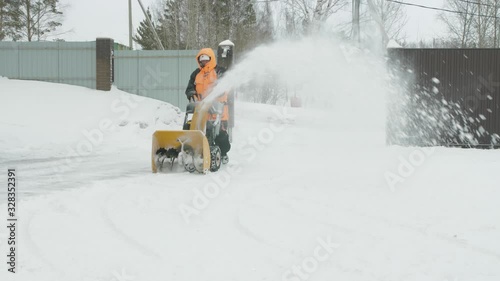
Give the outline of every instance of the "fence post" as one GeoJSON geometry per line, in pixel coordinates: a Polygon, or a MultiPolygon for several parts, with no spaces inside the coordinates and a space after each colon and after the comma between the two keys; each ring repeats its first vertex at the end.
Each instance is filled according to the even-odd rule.
{"type": "Polygon", "coordinates": [[[109,38],[97,38],[96,41],[96,90],[110,91],[112,83],[112,75],[113,69],[112,60],[113,56],[114,40],[109,38]]]}

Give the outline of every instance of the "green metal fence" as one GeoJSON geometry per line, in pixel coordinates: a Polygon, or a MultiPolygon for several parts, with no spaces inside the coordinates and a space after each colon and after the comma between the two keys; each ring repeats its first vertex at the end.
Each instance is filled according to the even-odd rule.
{"type": "MultiPolygon", "coordinates": [[[[8,42],[2,41],[0,45],[0,75],[11,79],[34,80],[68,84],[81,86],[96,89],[96,42],[8,42]]],[[[120,50],[115,47],[113,58],[114,84],[119,90],[164,101],[184,109],[188,102],[184,93],[191,73],[197,66],[195,58],[199,50],[173,50],[157,51],[135,50],[120,50]]]]}
{"type": "Polygon", "coordinates": [[[0,42],[0,76],[8,77],[12,79],[35,80],[76,85],[96,89],[96,46],[95,42],[0,42]]]}
{"type": "Polygon", "coordinates": [[[135,51],[123,50],[116,50],[114,54],[114,85],[119,89],[130,93],[148,97],[164,101],[170,103],[183,109],[187,104],[187,100],[184,93],[191,73],[195,70],[197,66],[195,58],[198,52],[197,50],[169,50],[155,51],[139,50],[135,51]]]}

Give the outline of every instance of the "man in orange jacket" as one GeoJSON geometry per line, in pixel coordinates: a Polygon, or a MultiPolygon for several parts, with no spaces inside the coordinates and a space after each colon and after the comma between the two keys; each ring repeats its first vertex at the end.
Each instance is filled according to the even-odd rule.
{"type": "MultiPolygon", "coordinates": [[[[188,100],[200,101],[210,94],[212,89],[215,85],[216,80],[221,77],[225,70],[226,69],[216,64],[216,56],[211,48],[202,48],[199,52],[196,58],[199,67],[192,73],[185,92],[188,100]]],[[[218,136],[215,138],[215,142],[221,150],[222,162],[223,164],[227,164],[229,160],[227,153],[231,147],[227,131],[228,125],[229,113],[227,103],[227,93],[218,98],[218,101],[224,104],[223,113],[221,117],[221,129],[218,136]]],[[[209,116],[210,120],[216,116],[209,116]]]]}

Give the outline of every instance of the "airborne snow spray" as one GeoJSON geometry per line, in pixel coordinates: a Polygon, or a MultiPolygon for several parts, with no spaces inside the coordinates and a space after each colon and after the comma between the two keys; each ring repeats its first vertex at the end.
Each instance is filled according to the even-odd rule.
{"type": "Polygon", "coordinates": [[[258,47],[238,60],[231,70],[226,73],[212,91],[217,95],[209,95],[206,101],[211,102],[220,94],[229,89],[236,89],[238,93],[238,100],[288,106],[292,97],[299,98],[306,111],[310,109],[322,112],[328,120],[317,120],[317,125],[322,124],[336,130],[385,131],[385,95],[387,91],[388,77],[383,56],[377,56],[348,43],[330,38],[307,37],[299,39],[279,41],[275,43],[258,47]]]}
{"type": "MultiPolygon", "coordinates": [[[[421,136],[418,143],[431,145],[435,143],[431,137],[436,131],[443,132],[451,138],[457,134],[466,143],[477,144],[476,135],[488,134],[481,128],[475,132],[470,131],[470,123],[479,122],[481,116],[472,116],[459,106],[449,101],[434,99],[423,105],[418,102],[421,95],[436,95],[436,89],[431,93],[423,92],[416,95],[407,92],[407,79],[389,71],[391,66],[387,64],[385,54],[373,51],[333,37],[328,38],[317,36],[290,40],[279,41],[275,43],[258,47],[240,59],[226,75],[220,80],[207,100],[211,101],[228,89],[237,89],[239,100],[288,106],[291,98],[299,98],[306,110],[312,110],[316,116],[322,116],[309,121],[311,126],[321,126],[328,130],[337,132],[341,131],[358,134],[342,136],[346,138],[356,138],[355,145],[365,145],[385,143],[386,122],[391,118],[391,137],[402,138],[409,134],[421,136]],[[388,117],[387,108],[393,112],[388,117]]],[[[404,141],[395,141],[400,144],[404,141]]]]}

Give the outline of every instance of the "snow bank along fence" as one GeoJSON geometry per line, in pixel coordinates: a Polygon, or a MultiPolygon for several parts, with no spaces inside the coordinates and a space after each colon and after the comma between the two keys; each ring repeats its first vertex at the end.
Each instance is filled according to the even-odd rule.
{"type": "Polygon", "coordinates": [[[388,144],[423,146],[434,145],[469,147],[491,147],[500,148],[500,96],[500,49],[415,49],[395,48],[388,50],[389,63],[399,80],[400,85],[398,97],[392,100],[388,110],[387,139],[388,144]]]}

